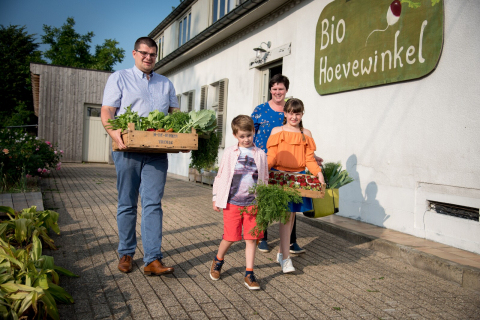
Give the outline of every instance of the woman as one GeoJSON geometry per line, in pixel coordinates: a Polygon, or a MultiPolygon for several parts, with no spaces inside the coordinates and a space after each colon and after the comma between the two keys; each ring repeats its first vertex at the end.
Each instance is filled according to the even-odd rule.
{"type": "MultiPolygon", "coordinates": [[[[273,128],[278,127],[283,125],[284,117],[283,109],[286,103],[285,98],[289,88],[289,80],[286,76],[279,74],[273,76],[269,83],[269,88],[272,98],[268,101],[256,107],[251,116],[254,122],[255,128],[255,137],[254,141],[255,145],[263,150],[267,154],[267,149],[266,144],[273,128]]],[[[296,218],[295,218],[290,240],[290,253],[294,253],[296,254],[303,253],[306,251],[298,245],[296,241],[296,218]]],[[[259,243],[258,247],[261,252],[270,252],[267,241],[267,231],[265,231],[263,240],[259,243]]],[[[315,157],[320,166],[322,160],[321,158],[315,157]]]]}

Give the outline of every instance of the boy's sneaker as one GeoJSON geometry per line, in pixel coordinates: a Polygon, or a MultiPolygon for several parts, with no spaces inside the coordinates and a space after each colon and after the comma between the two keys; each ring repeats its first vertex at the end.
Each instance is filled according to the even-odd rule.
{"type": "Polygon", "coordinates": [[[215,281],[220,279],[221,271],[221,269],[224,263],[224,261],[218,261],[214,258],[211,266],[210,273],[210,278],[215,281]]]}
{"type": "Polygon", "coordinates": [[[258,243],[258,247],[259,251],[264,252],[266,253],[270,251],[269,246],[268,248],[268,244],[266,240],[261,240],[259,244],[258,243]]]}
{"type": "Polygon", "coordinates": [[[280,266],[282,266],[283,254],[281,253],[277,253],[277,262],[279,262],[280,266]]]}
{"type": "Polygon", "coordinates": [[[294,269],[292,261],[290,257],[288,257],[288,258],[282,261],[282,267],[283,273],[290,273],[295,272],[295,267],[294,269]]]}
{"type": "Polygon", "coordinates": [[[254,274],[250,274],[246,276],[244,280],[245,282],[246,287],[250,290],[260,290],[260,286],[255,277],[254,274]]]}
{"type": "Polygon", "coordinates": [[[296,254],[305,253],[306,250],[300,247],[297,243],[294,243],[290,245],[290,247],[289,252],[292,253],[296,254]]]}

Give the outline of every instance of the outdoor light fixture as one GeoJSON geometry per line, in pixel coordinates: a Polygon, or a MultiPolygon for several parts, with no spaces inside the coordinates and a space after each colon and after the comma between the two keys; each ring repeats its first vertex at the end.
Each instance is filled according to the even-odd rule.
{"type": "Polygon", "coordinates": [[[259,58],[261,54],[262,53],[267,51],[266,49],[262,48],[262,46],[264,43],[267,47],[268,50],[271,46],[271,42],[269,40],[267,43],[263,42],[257,47],[252,50],[256,51],[256,58],[259,58]]]}

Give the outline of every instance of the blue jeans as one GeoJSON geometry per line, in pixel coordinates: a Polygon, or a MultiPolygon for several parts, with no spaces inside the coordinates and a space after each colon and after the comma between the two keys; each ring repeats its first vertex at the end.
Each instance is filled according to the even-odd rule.
{"type": "Polygon", "coordinates": [[[129,152],[119,152],[113,151],[112,155],[115,165],[117,176],[118,204],[117,213],[117,222],[119,234],[119,243],[118,250],[120,257],[125,255],[134,256],[137,242],[135,229],[137,217],[137,206],[139,191],[141,198],[142,213],[141,224],[141,231],[144,253],[144,259],[145,266],[157,259],[162,259],[161,247],[162,239],[162,223],[163,213],[161,205],[161,201],[164,193],[168,166],[168,161],[167,154],[153,154],[129,152]]]}

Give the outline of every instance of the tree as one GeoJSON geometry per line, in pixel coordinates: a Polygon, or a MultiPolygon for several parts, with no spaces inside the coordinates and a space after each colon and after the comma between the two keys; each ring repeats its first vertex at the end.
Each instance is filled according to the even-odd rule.
{"type": "Polygon", "coordinates": [[[95,50],[95,56],[90,53],[91,43],[94,33],[90,32],[84,35],[77,33],[74,28],[75,22],[73,18],[69,17],[64,25],[60,28],[44,25],[43,28],[45,34],[41,37],[44,44],[50,45],[50,48],[44,52],[44,56],[51,61],[52,64],[72,67],[85,68],[109,71],[113,71],[113,67],[117,62],[119,63],[123,61],[125,50],[116,47],[120,43],[113,39],[106,39],[102,45],[96,45],[95,50]]]}
{"type": "Polygon", "coordinates": [[[43,63],[41,51],[37,50],[39,46],[34,39],[35,34],[28,34],[25,30],[26,26],[11,25],[7,27],[0,25],[0,117],[1,120],[0,127],[5,127],[11,125],[33,124],[37,122],[33,110],[33,98],[31,85],[30,68],[30,62],[38,62],[43,63]]]}

